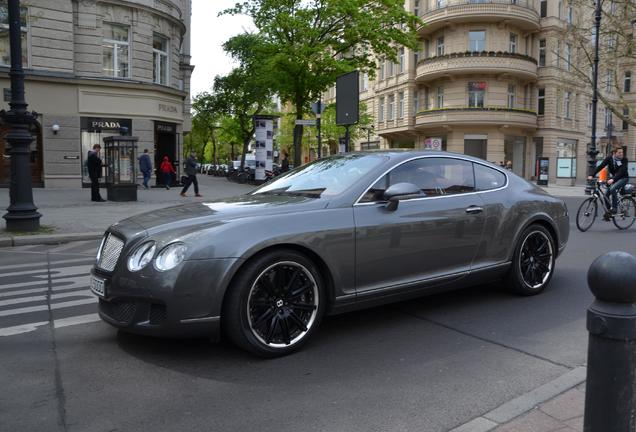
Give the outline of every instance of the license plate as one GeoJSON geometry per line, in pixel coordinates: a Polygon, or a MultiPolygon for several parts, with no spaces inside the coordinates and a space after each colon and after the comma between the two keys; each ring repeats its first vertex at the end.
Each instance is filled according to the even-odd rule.
{"type": "Polygon", "coordinates": [[[90,280],[90,284],[89,282],[90,289],[96,296],[100,297],[104,297],[105,295],[105,280],[96,277],[91,275],[90,280]]]}

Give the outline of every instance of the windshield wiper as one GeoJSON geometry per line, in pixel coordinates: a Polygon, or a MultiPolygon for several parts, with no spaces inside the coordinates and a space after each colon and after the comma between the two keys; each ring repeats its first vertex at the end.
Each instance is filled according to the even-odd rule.
{"type": "Polygon", "coordinates": [[[256,193],[260,194],[277,195],[284,196],[302,196],[312,198],[319,198],[326,188],[319,188],[296,190],[288,190],[289,187],[283,187],[285,188],[274,189],[266,191],[256,193]]]}

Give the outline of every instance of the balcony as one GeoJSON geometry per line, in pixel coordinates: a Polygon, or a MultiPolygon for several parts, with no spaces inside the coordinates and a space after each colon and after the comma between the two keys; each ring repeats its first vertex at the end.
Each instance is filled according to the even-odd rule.
{"type": "Polygon", "coordinates": [[[437,109],[433,109],[419,112],[416,117],[415,124],[416,131],[429,128],[452,127],[454,125],[470,125],[506,127],[518,127],[530,129],[537,129],[537,116],[534,111],[522,109],[512,109],[504,107],[494,107],[489,107],[478,108],[466,107],[457,107],[437,109]]]}
{"type": "Polygon", "coordinates": [[[488,74],[509,75],[532,81],[537,79],[537,61],[533,58],[525,55],[490,51],[474,52],[468,51],[460,53],[454,53],[421,60],[417,65],[416,74],[417,81],[427,81],[446,76],[451,76],[465,74],[488,74]]]}
{"type": "Polygon", "coordinates": [[[432,9],[423,12],[420,16],[424,24],[419,30],[420,34],[424,36],[446,26],[458,23],[475,22],[494,22],[502,24],[509,24],[522,30],[531,31],[538,30],[540,26],[539,22],[540,18],[534,0],[435,0],[435,5],[432,9]]]}

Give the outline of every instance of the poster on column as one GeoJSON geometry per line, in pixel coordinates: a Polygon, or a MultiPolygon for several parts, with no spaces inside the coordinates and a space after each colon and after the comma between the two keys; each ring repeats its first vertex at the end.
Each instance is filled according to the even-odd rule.
{"type": "Polygon", "coordinates": [[[271,170],[272,164],[273,132],[273,122],[271,119],[259,118],[255,118],[255,160],[256,164],[255,171],[255,180],[265,180],[265,170],[267,169],[271,170]]]}

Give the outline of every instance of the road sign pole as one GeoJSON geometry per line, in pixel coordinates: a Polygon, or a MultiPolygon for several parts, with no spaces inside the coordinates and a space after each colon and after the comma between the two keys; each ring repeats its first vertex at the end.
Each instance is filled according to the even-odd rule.
{"type": "Polygon", "coordinates": [[[319,98],[317,105],[316,121],[317,131],[318,152],[317,154],[319,160],[322,156],[321,133],[321,122],[322,104],[320,99],[319,98]]]}
{"type": "Polygon", "coordinates": [[[349,131],[350,125],[346,125],[345,128],[345,153],[348,153],[349,151],[349,147],[350,133],[349,131]]]}

